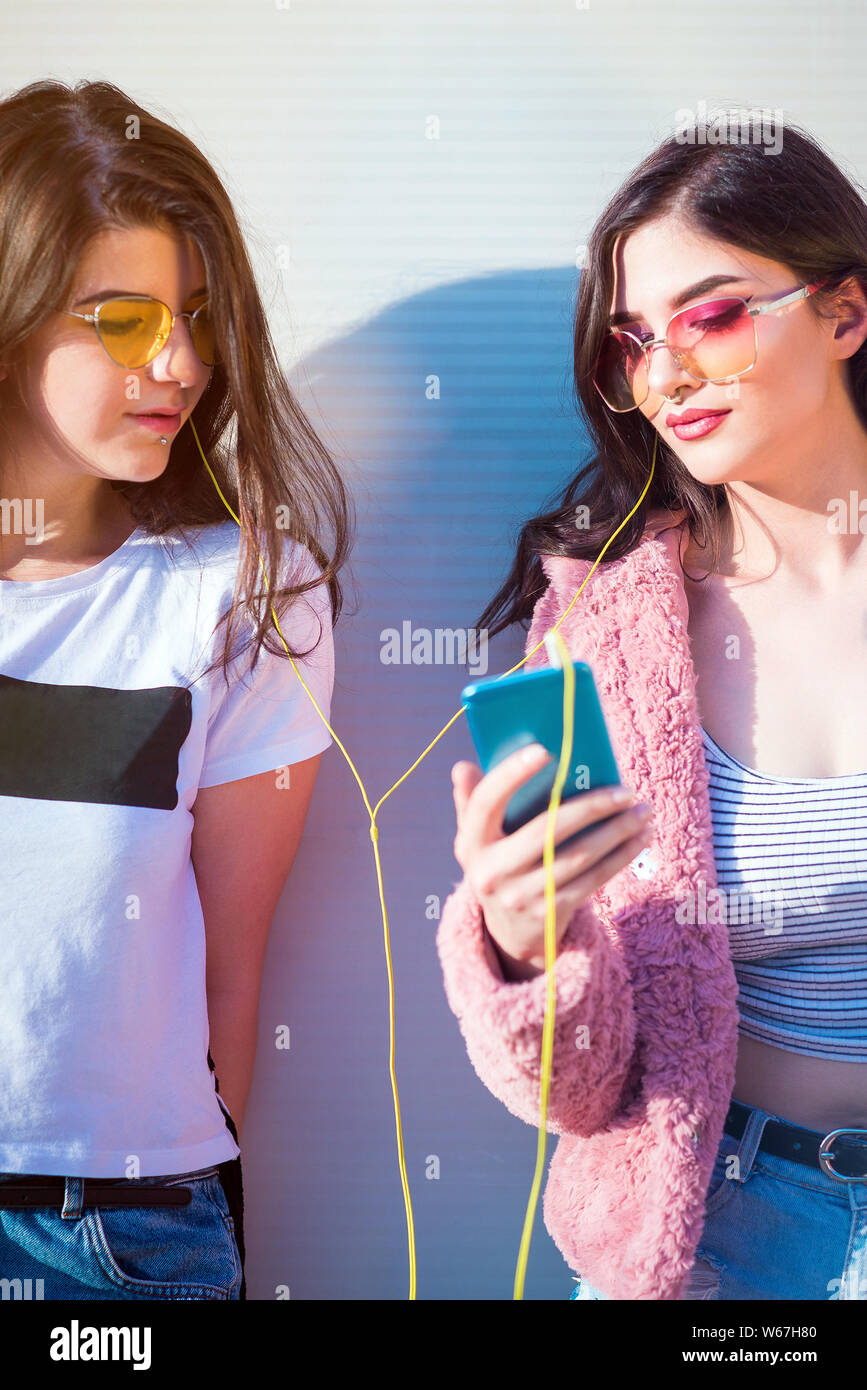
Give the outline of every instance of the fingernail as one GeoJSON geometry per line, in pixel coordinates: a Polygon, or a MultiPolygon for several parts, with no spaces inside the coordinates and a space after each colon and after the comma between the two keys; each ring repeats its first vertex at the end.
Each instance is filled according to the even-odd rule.
{"type": "Polygon", "coordinates": [[[526,764],[530,764],[538,760],[543,752],[547,752],[542,745],[538,743],[534,743],[525,748],[522,752],[522,762],[526,764]]]}
{"type": "Polygon", "coordinates": [[[612,793],[612,798],[616,803],[620,804],[634,800],[635,792],[628,788],[619,788],[612,793]]]}

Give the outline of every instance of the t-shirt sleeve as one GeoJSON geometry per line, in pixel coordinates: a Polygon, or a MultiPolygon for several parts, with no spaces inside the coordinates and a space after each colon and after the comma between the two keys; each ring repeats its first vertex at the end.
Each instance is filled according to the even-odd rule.
{"type": "MultiPolygon", "coordinates": [[[[221,669],[215,671],[212,697],[216,707],[210,716],[199,786],[207,787],[248,777],[301,761],[325,750],[334,741],[304,688],[274,629],[272,635],[282,654],[278,657],[263,647],[251,672],[252,647],[239,655],[230,667],[228,688],[221,669]]],[[[295,662],[323,714],[329,721],[334,679],[334,654],[330,599],[327,585],[323,583],[294,599],[279,624],[291,649],[304,652],[317,643],[310,655],[295,662]]],[[[300,546],[302,560],[293,571],[303,581],[322,573],[307,549],[300,546]]],[[[219,628],[222,640],[226,626],[219,628]]]]}

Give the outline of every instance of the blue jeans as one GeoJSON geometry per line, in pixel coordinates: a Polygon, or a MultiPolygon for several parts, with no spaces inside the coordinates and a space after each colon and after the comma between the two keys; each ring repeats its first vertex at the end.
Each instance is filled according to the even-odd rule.
{"type": "MultiPolygon", "coordinates": [[[[685,1300],[867,1300],[867,1181],[844,1181],[805,1164],[757,1150],[767,1119],[786,1119],[750,1106],[751,1112],[741,1139],[723,1133],[706,1198],[705,1221],[688,1283],[681,1297],[685,1300]],[[738,1156],[739,1165],[725,1163],[732,1154],[738,1156]]],[[[569,1300],[607,1300],[607,1294],[579,1277],[569,1300]]]]}
{"type": "MultiPolygon", "coordinates": [[[[193,1195],[188,1206],[81,1206],[82,1177],[64,1177],[64,1207],[0,1208],[0,1299],[91,1300],[238,1300],[243,1271],[233,1220],[216,1165],[190,1173],[129,1179],[120,1186],[187,1186],[193,1195]]],[[[27,1182],[25,1175],[2,1172],[0,1183],[27,1182]]]]}

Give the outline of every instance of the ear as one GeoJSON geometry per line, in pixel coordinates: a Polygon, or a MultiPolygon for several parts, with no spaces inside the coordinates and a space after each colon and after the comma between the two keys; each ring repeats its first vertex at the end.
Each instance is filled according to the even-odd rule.
{"type": "Polygon", "coordinates": [[[842,283],[834,298],[834,306],[837,312],[837,325],[834,332],[835,356],[844,359],[851,357],[861,347],[867,336],[867,296],[858,278],[854,276],[842,283]]]}

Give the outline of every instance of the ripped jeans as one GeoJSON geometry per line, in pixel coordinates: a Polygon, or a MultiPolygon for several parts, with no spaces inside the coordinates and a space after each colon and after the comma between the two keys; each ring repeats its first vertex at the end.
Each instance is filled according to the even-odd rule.
{"type": "MultiPolygon", "coordinates": [[[[809,1165],[758,1150],[767,1119],[786,1119],[750,1106],[750,1115],[741,1139],[723,1133],[706,1196],[704,1226],[682,1300],[867,1300],[867,1181],[843,1181],[809,1165]],[[725,1161],[737,1154],[738,1165],[725,1161]]],[[[569,1300],[607,1300],[607,1295],[578,1275],[569,1300]]]]}

